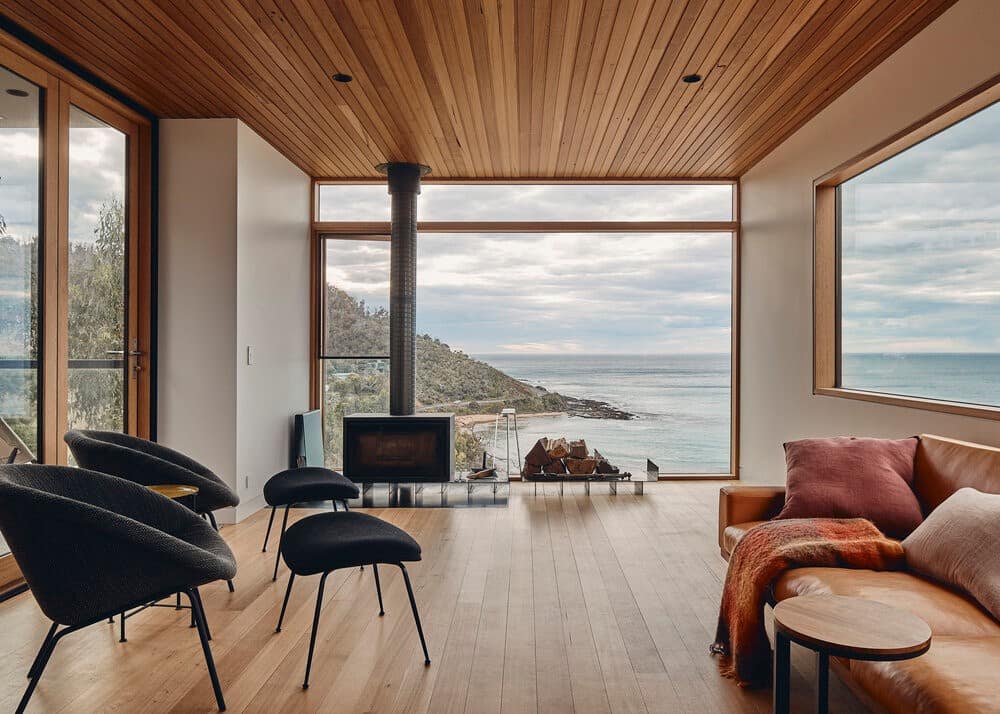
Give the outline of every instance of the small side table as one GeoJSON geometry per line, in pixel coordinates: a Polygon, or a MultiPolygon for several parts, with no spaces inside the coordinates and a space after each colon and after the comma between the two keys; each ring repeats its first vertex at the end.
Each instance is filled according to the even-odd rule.
{"type": "MultiPolygon", "coordinates": [[[[199,487],[180,484],[157,484],[146,486],[151,490],[173,500],[190,499],[190,503],[184,504],[194,512],[196,506],[196,499],[199,492],[199,487]]],[[[181,594],[177,592],[175,605],[165,605],[158,602],[152,602],[137,608],[129,612],[123,612],[120,616],[120,642],[126,642],[126,619],[150,607],[170,607],[176,610],[190,609],[190,606],[181,605],[181,594]]],[[[195,626],[193,610],[191,616],[191,627],[195,626]]],[[[109,623],[113,623],[113,618],[109,618],[109,623]]]]}
{"type": "Polygon", "coordinates": [[[185,498],[190,498],[190,509],[195,511],[197,494],[199,493],[199,487],[181,484],[155,484],[147,486],[149,489],[168,498],[179,501],[185,498]]]}
{"type": "Polygon", "coordinates": [[[929,650],[931,642],[931,629],[923,620],[910,613],[879,602],[860,598],[830,595],[806,595],[783,600],[774,607],[775,643],[773,670],[773,711],[777,714],[788,714],[790,705],[790,643],[794,642],[817,653],[817,711],[821,714],[828,712],[829,656],[858,660],[879,661],[898,661],[918,657],[929,650]]]}

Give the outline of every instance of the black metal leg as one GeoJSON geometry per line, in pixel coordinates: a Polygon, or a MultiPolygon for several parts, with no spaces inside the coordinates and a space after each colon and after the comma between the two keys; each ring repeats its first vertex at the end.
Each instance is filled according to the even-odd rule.
{"type": "Polygon", "coordinates": [[[303,685],[303,689],[307,689],[309,685],[309,679],[316,638],[322,603],[325,584],[326,579],[330,572],[327,572],[322,575],[318,591],[315,611],[309,647],[305,677],[303,685]]]}
{"type": "Polygon", "coordinates": [[[126,619],[125,614],[123,611],[120,615],[120,642],[127,642],[126,633],[126,619]]]}
{"type": "Polygon", "coordinates": [[[295,576],[294,572],[290,572],[288,584],[279,617],[279,619],[276,631],[280,633],[283,620],[292,589],[295,576]]]}
{"type": "Polygon", "coordinates": [[[113,624],[114,622],[114,618],[113,616],[109,616],[108,621],[109,624],[113,624]]]}
{"type": "Polygon", "coordinates": [[[828,714],[829,697],[828,693],[829,685],[829,655],[824,652],[817,652],[817,714],[828,714]]]}
{"type": "Polygon", "coordinates": [[[375,582],[378,598],[380,611],[378,616],[384,616],[384,609],[379,577],[377,566],[378,565],[373,563],[373,569],[375,582]]]}
{"type": "Polygon", "coordinates": [[[425,665],[429,665],[431,661],[429,657],[417,607],[407,569],[403,563],[396,563],[402,572],[416,626],[425,658],[425,665]]]}
{"type": "MultiPolygon", "coordinates": [[[[216,519],[213,511],[209,511],[201,515],[208,518],[211,525],[216,532],[219,532],[220,529],[216,519]]],[[[230,593],[235,592],[234,584],[233,584],[232,580],[227,580],[227,585],[230,593]]],[[[265,545],[266,547],[266,540],[265,545]]]]}
{"type": "Polygon", "coordinates": [[[197,599],[199,607],[203,615],[204,619],[204,626],[206,635],[208,640],[211,641],[212,637],[207,619],[207,617],[204,617],[204,608],[203,603],[200,596],[200,592],[197,588],[193,588],[192,591],[195,598],[197,599]]]}
{"type": "Polygon", "coordinates": [[[775,635],[774,657],[773,664],[773,714],[790,714],[790,642],[787,636],[776,630],[775,635]]]}
{"type": "Polygon", "coordinates": [[[273,522],[276,509],[276,506],[272,506],[267,529],[266,531],[264,544],[261,552],[266,552],[266,549],[273,522]]]}
{"type": "MultiPolygon", "coordinates": [[[[276,555],[274,570],[272,581],[276,581],[278,568],[279,567],[281,552],[281,541],[279,538],[279,546],[276,555]]],[[[292,504],[288,504],[285,508],[281,531],[282,540],[286,529],[290,506],[292,504]]]]}
{"type": "Polygon", "coordinates": [[[226,706],[210,647],[207,623],[197,588],[192,588],[187,592],[196,621],[204,655],[215,695],[219,711],[226,711],[226,706]]]}
{"type": "Polygon", "coordinates": [[[61,633],[47,638],[37,656],[36,661],[32,666],[33,674],[29,679],[28,685],[15,711],[15,714],[22,714],[28,703],[54,649],[60,637],[64,634],[71,630],[68,628],[61,633]]]}
{"type": "Polygon", "coordinates": [[[53,623],[46,636],[33,662],[28,671],[27,676],[30,679],[35,677],[36,671],[45,651],[49,645],[54,636],[58,626],[57,623],[53,623]]]}
{"type": "Polygon", "coordinates": [[[176,596],[175,610],[180,610],[181,608],[181,594],[178,592],[176,596]]]}
{"type": "Polygon", "coordinates": [[[348,506],[348,502],[345,498],[342,502],[345,511],[350,511],[349,504],[348,506]]]}

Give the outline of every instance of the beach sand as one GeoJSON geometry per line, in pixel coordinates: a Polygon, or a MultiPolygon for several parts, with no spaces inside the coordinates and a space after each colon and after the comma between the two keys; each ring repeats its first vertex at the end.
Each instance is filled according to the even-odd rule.
{"type": "MultiPolygon", "coordinates": [[[[497,416],[494,412],[493,414],[477,414],[456,416],[455,419],[457,425],[461,428],[470,428],[478,425],[495,423],[497,416]]],[[[531,413],[517,414],[518,420],[528,419],[534,417],[553,417],[564,416],[566,412],[541,412],[539,413],[531,413]]]]}

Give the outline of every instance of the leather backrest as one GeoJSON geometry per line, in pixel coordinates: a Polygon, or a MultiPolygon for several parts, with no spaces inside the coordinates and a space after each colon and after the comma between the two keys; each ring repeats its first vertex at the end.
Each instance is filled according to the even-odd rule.
{"type": "Polygon", "coordinates": [[[925,514],[929,513],[960,488],[971,487],[987,493],[1000,494],[1000,448],[971,443],[928,434],[920,435],[920,442],[916,452],[914,488],[925,514]]]}

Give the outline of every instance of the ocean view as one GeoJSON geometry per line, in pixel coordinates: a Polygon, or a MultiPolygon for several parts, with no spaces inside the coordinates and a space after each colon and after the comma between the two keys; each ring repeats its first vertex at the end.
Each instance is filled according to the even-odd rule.
{"type": "Polygon", "coordinates": [[[841,384],[846,388],[991,406],[1000,405],[1000,353],[876,353],[872,354],[844,354],[843,359],[841,384]]]}
{"type": "MultiPolygon", "coordinates": [[[[526,418],[518,421],[522,456],[540,436],[584,438],[591,449],[596,448],[613,463],[636,476],[644,477],[646,457],[658,464],[662,473],[729,473],[730,361],[727,354],[695,355],[531,355],[483,354],[474,356],[516,378],[561,394],[603,401],[638,416],[632,420],[594,419],[566,416],[526,418]]],[[[476,429],[487,445],[492,444],[492,423],[476,429]]],[[[499,452],[502,458],[504,435],[501,431],[499,452]]]]}

